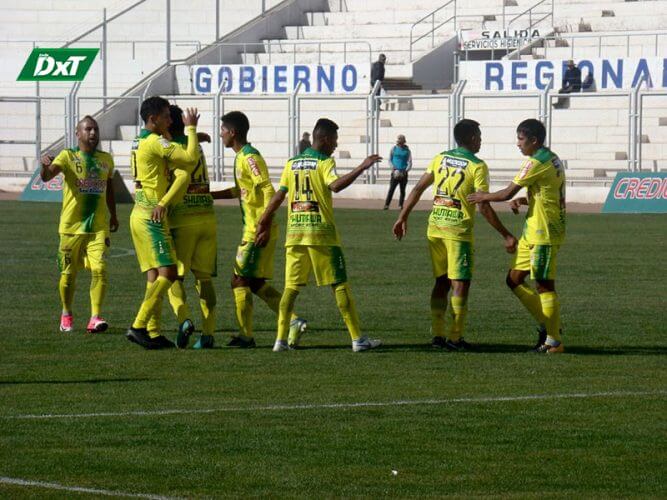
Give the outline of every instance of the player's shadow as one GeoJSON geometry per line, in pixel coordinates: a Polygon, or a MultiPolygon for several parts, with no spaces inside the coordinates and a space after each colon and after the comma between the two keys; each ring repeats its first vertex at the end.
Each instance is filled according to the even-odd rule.
{"type": "Polygon", "coordinates": [[[81,380],[64,380],[60,379],[46,380],[0,380],[0,386],[5,385],[38,385],[42,384],[51,385],[67,385],[90,384],[94,385],[98,384],[135,382],[150,381],[155,379],[145,378],[112,378],[108,379],[98,378],[93,379],[81,380]]]}
{"type": "Polygon", "coordinates": [[[659,356],[667,355],[667,348],[659,346],[628,346],[606,347],[572,346],[571,347],[566,345],[566,353],[581,355],[610,355],[659,356]]]}

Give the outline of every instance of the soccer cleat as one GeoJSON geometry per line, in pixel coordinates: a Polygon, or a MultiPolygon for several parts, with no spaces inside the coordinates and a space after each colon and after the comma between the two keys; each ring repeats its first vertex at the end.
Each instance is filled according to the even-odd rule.
{"type": "Polygon", "coordinates": [[[273,347],[273,352],[281,352],[290,350],[290,348],[287,342],[288,341],[280,340],[276,340],[273,347]]]}
{"type": "Polygon", "coordinates": [[[193,346],[193,349],[208,349],[213,348],[214,344],[214,337],[211,335],[201,335],[197,340],[193,346]]]}
{"type": "Polygon", "coordinates": [[[73,330],[73,318],[72,314],[61,314],[60,324],[59,328],[61,332],[66,333],[71,333],[73,330]]]}
{"type": "Polygon", "coordinates": [[[232,336],[231,340],[227,344],[228,347],[251,348],[256,348],[256,343],[254,337],[232,336]]]}
{"type": "Polygon", "coordinates": [[[127,329],[126,338],[130,341],[150,350],[170,348],[174,348],[175,344],[162,335],[151,338],[145,328],[131,328],[127,329]]]}
{"type": "Polygon", "coordinates": [[[98,316],[90,317],[87,327],[87,333],[100,333],[106,331],[108,328],[108,323],[103,319],[98,316]]]}
{"type": "Polygon", "coordinates": [[[157,337],[150,338],[151,343],[148,349],[167,349],[174,348],[177,346],[171,341],[162,335],[158,335],[157,337]]]}
{"type": "Polygon", "coordinates": [[[187,348],[189,341],[190,337],[194,331],[194,326],[193,322],[189,319],[185,319],[179,326],[178,331],[176,338],[176,346],[181,349],[187,348]]]}
{"type": "Polygon", "coordinates": [[[537,348],[533,351],[540,354],[559,354],[565,352],[564,346],[562,342],[560,342],[556,345],[552,345],[545,343],[537,348]]]}
{"type": "Polygon", "coordinates": [[[440,336],[434,336],[431,342],[431,346],[434,348],[445,348],[446,346],[446,341],[444,337],[440,336]]]}
{"type": "Polygon", "coordinates": [[[290,347],[294,347],[298,346],[301,337],[307,328],[307,320],[300,318],[296,318],[290,322],[290,326],[288,340],[288,344],[290,347]]]}
{"type": "Polygon", "coordinates": [[[366,336],[357,339],[359,340],[354,340],[352,344],[352,348],[353,352],[359,352],[368,350],[376,348],[381,345],[381,341],[377,339],[370,339],[366,336]]]}
{"type": "Polygon", "coordinates": [[[455,352],[459,352],[472,350],[472,345],[468,343],[462,338],[457,341],[453,341],[448,338],[445,343],[445,348],[450,351],[455,352]]]}
{"type": "Polygon", "coordinates": [[[544,325],[540,325],[537,329],[538,337],[537,343],[533,347],[530,352],[537,352],[537,351],[541,346],[545,344],[547,336],[547,333],[546,328],[544,325]]]}

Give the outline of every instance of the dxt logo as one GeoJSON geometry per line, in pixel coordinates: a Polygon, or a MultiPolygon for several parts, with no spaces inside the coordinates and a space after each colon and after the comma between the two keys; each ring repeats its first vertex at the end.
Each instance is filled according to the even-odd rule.
{"type": "Polygon", "coordinates": [[[79,81],[83,80],[94,60],[99,49],[85,49],[81,48],[65,49],[49,49],[37,48],[32,51],[17,80],[22,81],[79,81]]]}

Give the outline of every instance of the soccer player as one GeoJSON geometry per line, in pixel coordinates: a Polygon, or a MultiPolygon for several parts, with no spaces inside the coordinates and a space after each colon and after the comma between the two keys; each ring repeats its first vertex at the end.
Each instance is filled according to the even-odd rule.
{"type": "MultiPolygon", "coordinates": [[[[277,237],[276,224],[272,225],[271,237],[262,248],[255,245],[257,221],[259,217],[265,210],[275,192],[270,180],[266,164],[260,153],[248,142],[249,120],[243,112],[233,111],[222,116],[220,134],[225,147],[232,148],[236,154],[234,171],[235,187],[221,192],[219,197],[239,197],[242,216],[243,230],[241,242],[238,248],[231,284],[233,290],[239,331],[239,335],[233,336],[228,345],[245,348],[255,347],[252,324],[253,304],[252,294],[256,295],[268,305],[274,312],[279,313],[281,294],[266,281],[272,279],[274,255],[277,237]]],[[[308,325],[306,321],[293,314],[291,316],[289,337],[292,344],[296,344],[308,325]]]]}
{"type": "Polygon", "coordinates": [[[313,146],[297,156],[288,160],[281,176],[279,189],[272,198],[257,225],[255,244],[261,247],[270,242],[273,216],[284,200],[288,197],[288,213],[286,239],[285,288],[280,302],[277,337],[273,350],[277,352],[289,350],[288,333],[291,317],[300,287],[305,286],[312,269],[318,286],[331,285],[336,302],[352,339],[353,352],[365,351],[379,346],[382,342],[361,335],[358,316],[347,278],[344,258],[333,214],[332,192],[338,192],[346,188],[366,170],[382,158],[372,154],[348,174],[338,177],[335,170],[335,161],[331,156],[337,147],[338,125],[328,119],[322,118],[317,122],[313,131],[313,146]]]}
{"type": "MultiPolygon", "coordinates": [[[[434,185],[433,205],[429,219],[427,235],[435,282],[431,296],[432,346],[453,351],[469,350],[471,346],[463,338],[469,291],[473,272],[473,231],[475,216],[474,207],[465,199],[469,194],[480,190],[489,191],[489,176],[487,164],[475,155],[481,148],[481,132],[477,121],[463,119],[454,127],[454,136],[459,148],[443,152],[435,156],[411,193],[393,228],[394,236],[400,240],[407,234],[407,217],[429,185],[434,185]],[[445,318],[447,306],[447,296],[451,286],[451,311],[453,322],[449,334],[445,335],[445,318]]],[[[517,240],[504,226],[489,203],[480,203],[479,210],[492,227],[503,237],[506,250],[511,253],[516,250],[517,240]]]]}
{"type": "Polygon", "coordinates": [[[97,122],[90,116],[85,116],[77,125],[76,132],[78,147],[61,151],[55,158],[47,155],[42,157],[40,176],[43,182],[47,182],[62,172],[64,176],[63,199],[59,226],[60,240],[58,255],[58,264],[61,272],[59,287],[62,309],[60,324],[60,332],[73,332],[72,304],[74,295],[76,275],[80,268],[85,267],[91,271],[90,297],[91,303],[91,316],[87,326],[88,333],[104,332],[109,326],[101,316],[101,309],[107,286],[106,257],[110,243],[108,231],[115,232],[119,227],[112,183],[114,168],[113,158],[110,154],[97,149],[99,142],[99,130],[97,122]]]}
{"type": "Polygon", "coordinates": [[[140,113],[145,125],[140,134],[135,140],[131,154],[131,165],[135,183],[135,204],[130,217],[131,233],[141,271],[147,274],[147,286],[145,296],[137,315],[126,335],[129,340],[147,349],[157,349],[174,347],[173,343],[157,331],[147,331],[148,322],[159,310],[164,296],[177,277],[177,262],[167,220],[167,210],[171,204],[177,202],[183,186],[189,182],[191,170],[199,160],[199,146],[196,129],[199,116],[196,109],[187,108],[184,119],[188,147],[184,150],[179,144],[171,142],[165,137],[171,124],[169,102],[157,96],[147,99],[142,103],[140,113]],[[175,180],[170,185],[172,174],[175,180]]]}
{"type": "Polygon", "coordinates": [[[544,145],[546,130],[542,123],[534,119],[522,121],[517,128],[517,144],[522,154],[529,157],[523,164],[515,178],[505,189],[492,193],[477,192],[468,196],[469,202],[478,203],[511,200],[523,187],[527,188],[528,197],[520,197],[511,202],[511,209],[517,214],[521,205],[528,205],[526,220],[515,258],[506,279],[506,283],[528,311],[538,322],[538,342],[533,351],[539,353],[564,353],[560,329],[560,304],[555,288],[555,279],[558,249],[564,240],[566,225],[565,176],[563,165],[557,155],[544,145]],[[537,293],[523,282],[529,274],[536,282],[537,293]]]}
{"type": "MultiPolygon", "coordinates": [[[[186,348],[194,329],[186,299],[186,294],[183,282],[186,274],[191,270],[195,278],[195,286],[198,293],[202,316],[202,333],[193,346],[196,349],[211,348],[214,344],[216,294],[211,278],[216,275],[217,249],[216,222],[205,157],[200,146],[198,162],[190,174],[189,184],[181,186],[181,192],[176,194],[175,199],[180,200],[170,207],[168,213],[168,222],[177,258],[177,277],[168,292],[169,301],[179,323],[176,345],[180,348],[186,348]]],[[[170,105],[171,124],[169,128],[169,139],[178,146],[187,151],[188,138],[185,134],[182,109],[176,105],[170,105]]],[[[160,310],[148,323],[148,331],[159,331],[160,310]]],[[[209,135],[198,133],[199,141],[211,140],[209,135]]]]}

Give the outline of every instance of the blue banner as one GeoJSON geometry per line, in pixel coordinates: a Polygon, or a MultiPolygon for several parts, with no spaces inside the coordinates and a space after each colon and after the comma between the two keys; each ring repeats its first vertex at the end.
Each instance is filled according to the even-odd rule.
{"type": "Polygon", "coordinates": [[[653,173],[645,172],[618,172],[602,209],[602,213],[667,213],[667,172],[657,172],[653,173]]]}

